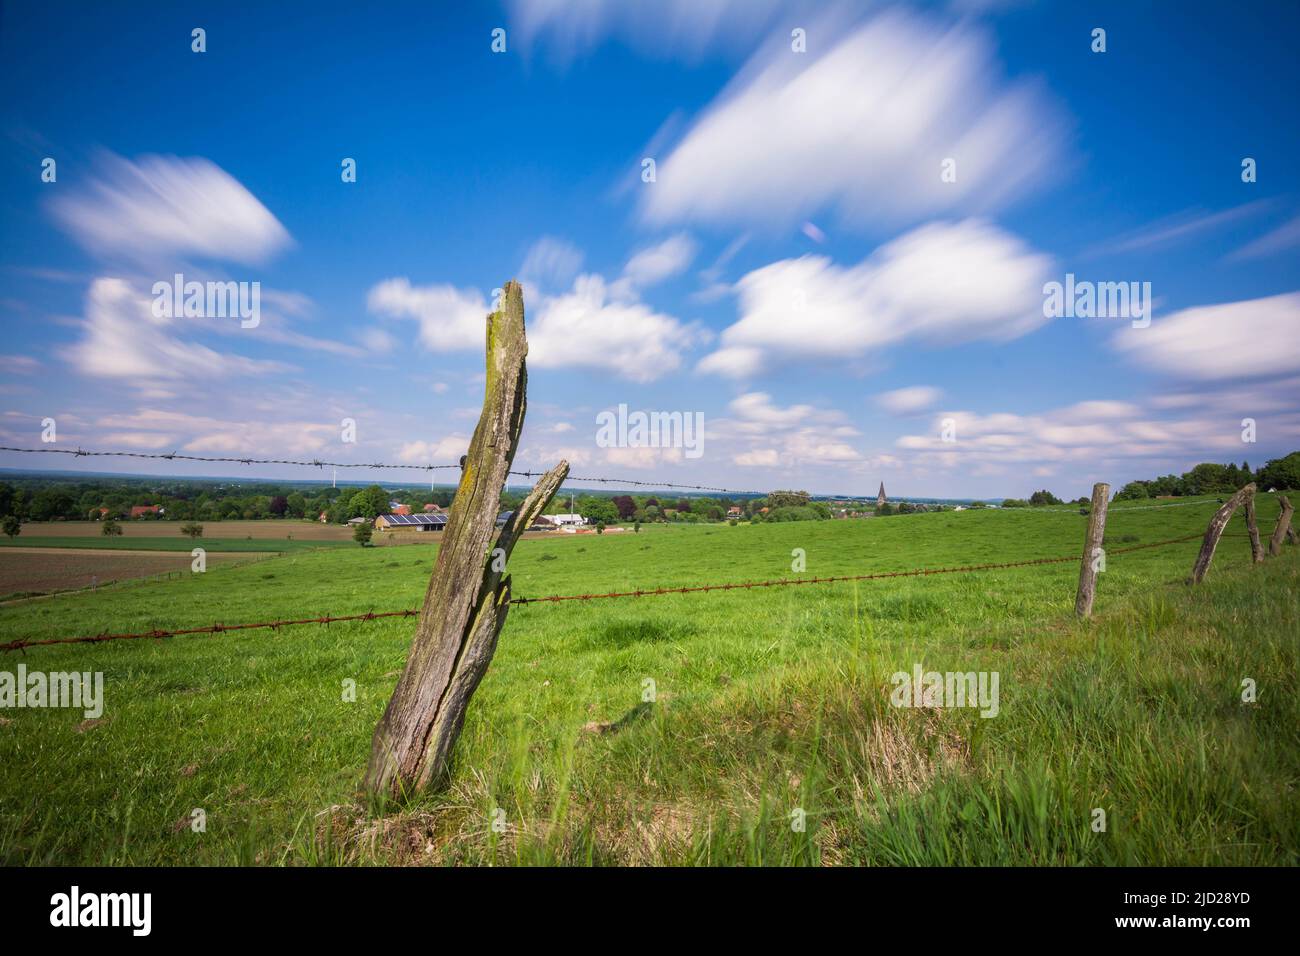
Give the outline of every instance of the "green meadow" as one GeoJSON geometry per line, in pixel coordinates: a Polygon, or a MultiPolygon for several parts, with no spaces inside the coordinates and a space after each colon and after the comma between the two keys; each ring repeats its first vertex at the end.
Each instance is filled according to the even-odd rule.
{"type": "MultiPolygon", "coordinates": [[[[981,572],[513,607],[487,676],[472,701],[447,786],[399,807],[367,807],[358,792],[372,733],[401,670],[414,623],[401,619],[29,649],[0,659],[0,670],[103,671],[104,714],[96,721],[73,709],[0,710],[0,862],[11,864],[298,864],[1293,865],[1300,861],[1299,561],[1296,547],[1252,566],[1241,515],[1233,518],[1205,585],[1186,585],[1198,541],[1108,555],[1092,620],[1073,618],[1078,561],[981,572]],[[984,719],[976,709],[892,707],[893,673],[923,670],[998,673],[998,715],[984,719]]],[[[946,512],[849,521],[643,527],[642,531],[524,540],[510,561],[515,597],[897,571],[1079,555],[1086,518],[1069,509],[946,512]]],[[[0,607],[0,641],[416,608],[434,564],[434,543],[397,548],[307,550],[185,577],[0,607]]],[[[1209,498],[1187,507],[1111,507],[1107,552],[1202,532],[1217,503],[1209,498]]],[[[1259,495],[1259,521],[1266,540],[1279,510],[1272,496],[1259,495]]]]}

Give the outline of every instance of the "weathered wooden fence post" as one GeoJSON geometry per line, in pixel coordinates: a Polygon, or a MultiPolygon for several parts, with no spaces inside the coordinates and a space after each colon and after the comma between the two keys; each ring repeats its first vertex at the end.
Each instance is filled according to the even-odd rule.
{"type": "Polygon", "coordinates": [[[1253,561],[1255,563],[1263,563],[1265,555],[1261,540],[1255,512],[1254,496],[1253,494],[1244,499],[1244,508],[1253,561]]]}
{"type": "Polygon", "coordinates": [[[1096,483],[1093,488],[1077,593],[1075,611],[1077,616],[1086,617],[1091,615],[1096,589],[1097,576],[1104,561],[1104,553],[1102,549],[1109,496],[1109,483],[1096,483]]]}
{"type": "Polygon", "coordinates": [[[510,582],[503,569],[517,539],[544,509],[569,472],[564,461],[543,476],[488,549],[496,527],[500,493],[513,461],[526,412],[526,340],[521,287],[513,280],[504,286],[501,309],[487,316],[486,383],[483,409],[469,448],[407,660],[385,712],[374,733],[365,786],[372,796],[397,798],[442,782],[469,700],[488,667],[509,608],[510,582]]]}
{"type": "Polygon", "coordinates": [[[1292,519],[1293,507],[1286,495],[1278,495],[1278,499],[1281,509],[1278,520],[1270,540],[1269,552],[1274,557],[1281,553],[1283,541],[1291,530],[1290,524],[1292,519]]]}
{"type": "MultiPolygon", "coordinates": [[[[1247,518],[1253,514],[1253,497],[1257,488],[1253,482],[1239,490],[1226,502],[1218,510],[1212,518],[1208,526],[1192,572],[1191,583],[1200,584],[1207,574],[1220,537],[1234,511],[1245,502],[1250,501],[1252,506],[1247,518]]],[[[1252,556],[1257,553],[1258,543],[1257,528],[1252,539],[1252,556]]]]}

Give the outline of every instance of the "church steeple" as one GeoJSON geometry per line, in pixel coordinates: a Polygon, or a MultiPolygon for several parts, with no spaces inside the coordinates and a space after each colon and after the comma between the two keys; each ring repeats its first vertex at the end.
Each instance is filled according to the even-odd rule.
{"type": "Polygon", "coordinates": [[[877,506],[879,507],[884,505],[887,501],[885,488],[882,480],[879,490],[877,500],[877,506]]]}

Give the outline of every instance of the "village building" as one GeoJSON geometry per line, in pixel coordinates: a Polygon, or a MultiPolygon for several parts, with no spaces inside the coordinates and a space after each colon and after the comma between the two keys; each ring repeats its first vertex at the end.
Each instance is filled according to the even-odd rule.
{"type": "Polygon", "coordinates": [[[881,507],[887,503],[886,492],[882,481],[880,485],[877,500],[877,508],[881,507]]]}
{"type": "Polygon", "coordinates": [[[382,514],[375,519],[374,526],[376,531],[407,530],[425,532],[436,532],[444,530],[448,519],[444,514],[414,514],[382,514]]]}
{"type": "Polygon", "coordinates": [[[130,511],[130,518],[134,519],[142,517],[149,514],[160,515],[165,514],[165,509],[158,505],[149,505],[147,506],[133,506],[130,511]]]}

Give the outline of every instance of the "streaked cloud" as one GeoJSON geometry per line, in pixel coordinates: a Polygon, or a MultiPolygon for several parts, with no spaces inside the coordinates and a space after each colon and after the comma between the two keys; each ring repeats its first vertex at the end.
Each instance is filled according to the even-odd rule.
{"type": "Polygon", "coordinates": [[[185,318],[160,318],[153,314],[152,297],[137,290],[127,281],[119,278],[99,278],[92,283],[86,297],[82,337],[67,350],[68,357],[73,366],[84,375],[143,383],[155,381],[215,380],[290,372],[294,367],[278,361],[253,359],[218,351],[197,343],[183,340],[178,333],[185,318]]]}
{"type": "Polygon", "coordinates": [[[935,405],[943,396],[943,390],[933,386],[917,385],[880,393],[876,397],[877,405],[894,414],[901,415],[914,414],[925,410],[935,405]]]}
{"type": "Polygon", "coordinates": [[[1175,378],[1202,380],[1244,379],[1294,373],[1300,365],[1300,291],[1262,298],[1184,309],[1162,318],[1158,316],[1147,328],[1124,327],[1110,339],[1113,347],[1136,363],[1175,378]]]}
{"type": "Polygon", "coordinates": [[[292,243],[290,235],[276,217],[239,182],[208,159],[167,156],[145,156],[134,162],[106,153],[89,184],[52,200],[51,207],[56,219],[86,248],[103,259],[146,262],[194,256],[250,264],[263,262],[292,243]]]}
{"type": "Polygon", "coordinates": [[[720,348],[699,362],[699,371],[740,378],[758,375],[774,365],[790,362],[827,362],[864,357],[885,346],[915,338],[939,345],[980,339],[1011,340],[1044,325],[1041,289],[1052,262],[1009,234],[976,219],[958,223],[935,223],[917,229],[891,242],[855,266],[843,267],[820,255],[779,261],[747,274],[737,284],[741,318],[721,334],[720,348]]]}
{"type": "Polygon", "coordinates": [[[650,222],[752,223],[772,227],[791,227],[831,210],[847,228],[913,221],[939,213],[992,211],[1026,194],[1050,176],[1069,137],[1065,118],[1039,87],[1028,82],[1003,83],[988,39],[967,23],[950,28],[899,12],[886,12],[856,27],[833,21],[808,25],[809,54],[793,55],[783,33],[757,53],[658,165],[657,181],[643,190],[643,213],[650,222]],[[956,161],[956,182],[941,182],[941,163],[950,157],[956,161]]]}

